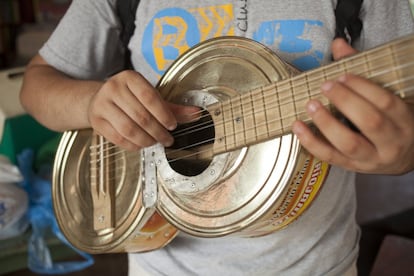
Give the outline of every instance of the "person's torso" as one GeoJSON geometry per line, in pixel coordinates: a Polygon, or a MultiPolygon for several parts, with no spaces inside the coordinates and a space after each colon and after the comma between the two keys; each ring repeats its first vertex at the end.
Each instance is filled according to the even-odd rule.
{"type": "Polygon", "coordinates": [[[205,1],[201,6],[199,1],[164,1],[141,1],[138,8],[136,19],[136,29],[128,47],[132,50],[132,61],[135,69],[143,73],[154,83],[163,75],[166,70],[180,55],[193,46],[208,39],[223,36],[239,36],[251,38],[265,45],[274,51],[281,58],[301,70],[308,70],[330,62],[330,43],[333,39],[335,30],[334,1],[313,1],[309,0],[293,1],[248,0],[230,1],[205,1]]]}
{"type": "MultiPolygon", "coordinates": [[[[191,47],[205,40],[222,36],[238,36],[250,38],[263,44],[272,50],[282,59],[302,71],[316,68],[331,61],[330,45],[335,33],[335,21],[334,10],[336,1],[273,1],[269,0],[213,1],[198,2],[186,0],[187,1],[142,1],[139,5],[135,21],[136,29],[129,45],[131,51],[134,68],[155,84],[177,58],[191,47]]],[[[272,235],[252,239],[228,237],[216,239],[195,238],[187,235],[181,235],[165,248],[157,251],[136,255],[145,269],[156,274],[191,274],[208,275],[213,271],[225,275],[233,275],[259,273],[263,275],[271,275],[277,271],[287,273],[298,272],[308,264],[308,272],[329,271],[333,263],[342,263],[335,271],[340,271],[354,259],[356,253],[357,233],[356,225],[352,226],[354,209],[352,177],[342,170],[335,168],[322,191],[309,211],[294,224],[272,235]],[[330,248],[325,247],[340,236],[350,238],[330,248]],[[330,254],[319,265],[316,258],[325,250],[330,254]],[[338,202],[338,209],[321,210],[338,202]],[[316,253],[305,256],[310,249],[316,253]],[[339,230],[340,222],[347,226],[339,230]],[[301,264],[293,264],[302,258],[301,264]],[[325,222],[327,227],[318,227],[325,222]]]]}

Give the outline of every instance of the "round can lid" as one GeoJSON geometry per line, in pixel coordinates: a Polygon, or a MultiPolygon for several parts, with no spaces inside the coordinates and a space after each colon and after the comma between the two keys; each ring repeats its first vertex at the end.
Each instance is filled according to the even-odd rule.
{"type": "MultiPolygon", "coordinates": [[[[206,169],[199,175],[183,175],[172,171],[167,164],[160,163],[159,176],[159,211],[169,221],[180,230],[199,236],[213,237],[240,231],[258,219],[279,200],[281,194],[285,192],[295,167],[300,149],[298,141],[293,135],[289,134],[282,137],[213,157],[206,169]],[[198,185],[209,178],[214,180],[207,184],[198,185]],[[212,178],[211,174],[220,174],[212,178]]],[[[203,94],[212,94],[220,101],[236,97],[257,88],[272,84],[293,74],[295,69],[287,65],[266,47],[252,40],[238,37],[219,37],[202,43],[188,51],[173,64],[159,82],[158,88],[163,97],[171,101],[178,101],[190,91],[199,91],[203,94]]],[[[277,116],[281,114],[271,114],[264,108],[276,103],[278,95],[275,91],[274,102],[265,102],[260,94],[252,102],[248,112],[261,112],[263,116],[277,116]]],[[[247,111],[242,107],[233,109],[239,112],[247,111]]]]}
{"type": "Polygon", "coordinates": [[[84,251],[94,253],[109,252],[122,245],[124,241],[130,237],[137,227],[150,217],[154,210],[148,210],[143,207],[141,201],[141,168],[140,152],[127,152],[107,142],[96,143],[93,139],[104,139],[94,134],[91,130],[66,131],[61,139],[56,155],[53,176],[53,204],[58,223],[64,235],[74,246],[84,251]]]}

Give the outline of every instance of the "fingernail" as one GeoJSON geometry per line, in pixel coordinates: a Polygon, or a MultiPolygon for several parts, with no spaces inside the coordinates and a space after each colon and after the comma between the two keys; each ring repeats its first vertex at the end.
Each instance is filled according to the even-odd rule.
{"type": "Polygon", "coordinates": [[[178,123],[176,123],[169,125],[167,128],[168,130],[173,131],[175,128],[176,130],[177,124],[178,123]]]}
{"type": "Polygon", "coordinates": [[[309,113],[315,113],[321,106],[320,102],[314,100],[310,100],[312,101],[309,101],[307,105],[307,109],[309,113]]]}
{"type": "Polygon", "coordinates": [[[334,84],[332,81],[328,81],[324,83],[323,83],[321,87],[322,91],[326,92],[332,89],[332,88],[334,84]]]}
{"type": "Polygon", "coordinates": [[[169,147],[173,145],[174,141],[174,140],[172,137],[167,139],[163,142],[164,147],[169,147]]]}
{"type": "Polygon", "coordinates": [[[296,123],[298,122],[294,123],[292,127],[292,131],[295,135],[299,136],[303,131],[303,130],[302,126],[298,123],[296,123]]]}
{"type": "Polygon", "coordinates": [[[346,82],[347,78],[347,75],[342,75],[337,79],[339,82],[343,82],[342,83],[346,82]]]}

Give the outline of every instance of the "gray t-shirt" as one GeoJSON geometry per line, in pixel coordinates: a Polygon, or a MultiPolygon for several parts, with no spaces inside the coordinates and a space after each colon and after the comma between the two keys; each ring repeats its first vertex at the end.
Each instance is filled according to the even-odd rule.
{"type": "MultiPolygon", "coordinates": [[[[148,273],[156,275],[339,275],[355,261],[358,252],[359,230],[355,220],[355,201],[354,174],[333,166],[320,193],[308,210],[297,220],[284,229],[263,237],[243,238],[229,236],[211,239],[198,238],[182,233],[163,249],[145,253],[134,254],[134,258],[148,273]]],[[[226,35],[235,35],[252,38],[268,46],[282,58],[303,71],[329,63],[331,57],[330,44],[334,35],[335,23],[334,11],[336,0],[306,0],[274,1],[270,0],[190,1],[160,0],[155,1],[141,1],[137,12],[135,33],[129,44],[134,68],[155,84],[174,60],[188,48],[209,38],[226,35]]],[[[40,51],[43,58],[51,65],[71,76],[82,79],[103,79],[121,70],[123,65],[123,50],[119,38],[120,26],[115,11],[115,0],[74,0],[72,5],[52,36],[40,51]]],[[[364,27],[361,38],[356,47],[361,50],[368,49],[413,31],[413,22],[407,0],[365,0],[361,11],[364,27]]]]}

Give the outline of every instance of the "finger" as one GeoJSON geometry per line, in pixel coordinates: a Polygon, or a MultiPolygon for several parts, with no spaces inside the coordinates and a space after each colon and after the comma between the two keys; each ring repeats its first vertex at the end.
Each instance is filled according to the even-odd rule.
{"type": "MultiPolygon", "coordinates": [[[[322,92],[339,111],[347,118],[377,147],[380,145],[390,142],[391,135],[384,135],[384,133],[397,133],[396,125],[392,123],[385,113],[380,111],[375,105],[375,103],[369,101],[360,94],[342,83],[338,82],[327,82],[322,85],[322,92]]],[[[357,87],[358,91],[371,88],[373,87],[357,87]]]]}
{"type": "Polygon", "coordinates": [[[157,121],[168,130],[172,130],[176,128],[177,122],[173,113],[169,109],[166,102],[162,98],[158,92],[143,78],[132,77],[128,79],[127,84],[128,88],[135,96],[138,101],[141,102],[142,106],[145,106],[146,108],[157,121]]]}
{"type": "Polygon", "coordinates": [[[312,132],[308,126],[301,121],[295,121],[292,126],[292,130],[299,140],[302,146],[312,155],[319,159],[327,162],[333,165],[341,166],[346,168],[349,167],[348,159],[346,158],[331,145],[324,140],[318,137],[312,132]]]}
{"type": "Polygon", "coordinates": [[[360,95],[375,106],[375,107],[381,111],[386,112],[389,116],[397,121],[401,121],[402,116],[406,116],[408,109],[407,105],[397,96],[390,91],[379,86],[376,83],[355,75],[348,74],[341,77],[337,80],[347,87],[360,95]]]}
{"type": "Polygon", "coordinates": [[[339,38],[338,38],[333,41],[331,46],[332,54],[334,60],[338,60],[348,56],[350,56],[358,52],[348,44],[345,39],[339,38]]]}
{"type": "MultiPolygon", "coordinates": [[[[346,157],[338,151],[331,145],[323,137],[317,136],[301,121],[295,121],[292,127],[293,132],[298,138],[301,144],[310,154],[314,156],[320,160],[327,162],[332,165],[338,166],[348,170],[359,172],[363,172],[367,173],[369,172],[373,173],[376,165],[371,163],[366,160],[358,160],[346,157]]],[[[371,159],[375,159],[374,155],[371,159]]]]}
{"type": "MultiPolygon", "coordinates": [[[[115,130],[116,134],[112,134],[111,141],[118,145],[123,144],[125,140],[141,148],[154,144],[157,141],[145,131],[122,110],[114,103],[111,103],[106,105],[102,108],[105,112],[101,118],[109,123],[114,130],[115,130]],[[111,118],[111,120],[105,119],[107,118],[111,118]]],[[[103,136],[107,137],[107,133],[103,136]]]]}
{"type": "MultiPolygon", "coordinates": [[[[141,102],[136,99],[129,91],[119,91],[119,96],[114,99],[114,103],[130,120],[121,123],[124,124],[115,127],[126,137],[132,141],[139,144],[144,134],[147,134],[151,136],[153,141],[159,142],[166,146],[173,144],[173,139],[169,132],[160,123],[147,109],[148,107],[143,106],[141,102]]],[[[146,142],[148,139],[144,138],[146,142]]],[[[146,146],[150,146],[147,143],[146,146]]]]}
{"type": "Polygon", "coordinates": [[[314,124],[333,147],[343,155],[349,158],[362,160],[370,158],[375,152],[375,147],[361,135],[353,131],[342,123],[329,112],[319,101],[312,100],[307,103],[307,111],[314,124]]]}
{"type": "Polygon", "coordinates": [[[138,145],[130,141],[118,133],[112,126],[109,122],[103,119],[101,119],[99,123],[99,128],[95,129],[96,133],[104,137],[110,142],[128,151],[136,151],[142,148],[138,145]]]}
{"type": "Polygon", "coordinates": [[[180,105],[172,103],[168,103],[168,105],[170,109],[175,116],[178,122],[181,123],[186,123],[194,121],[199,119],[202,113],[202,109],[196,106],[188,106],[180,105]]]}

